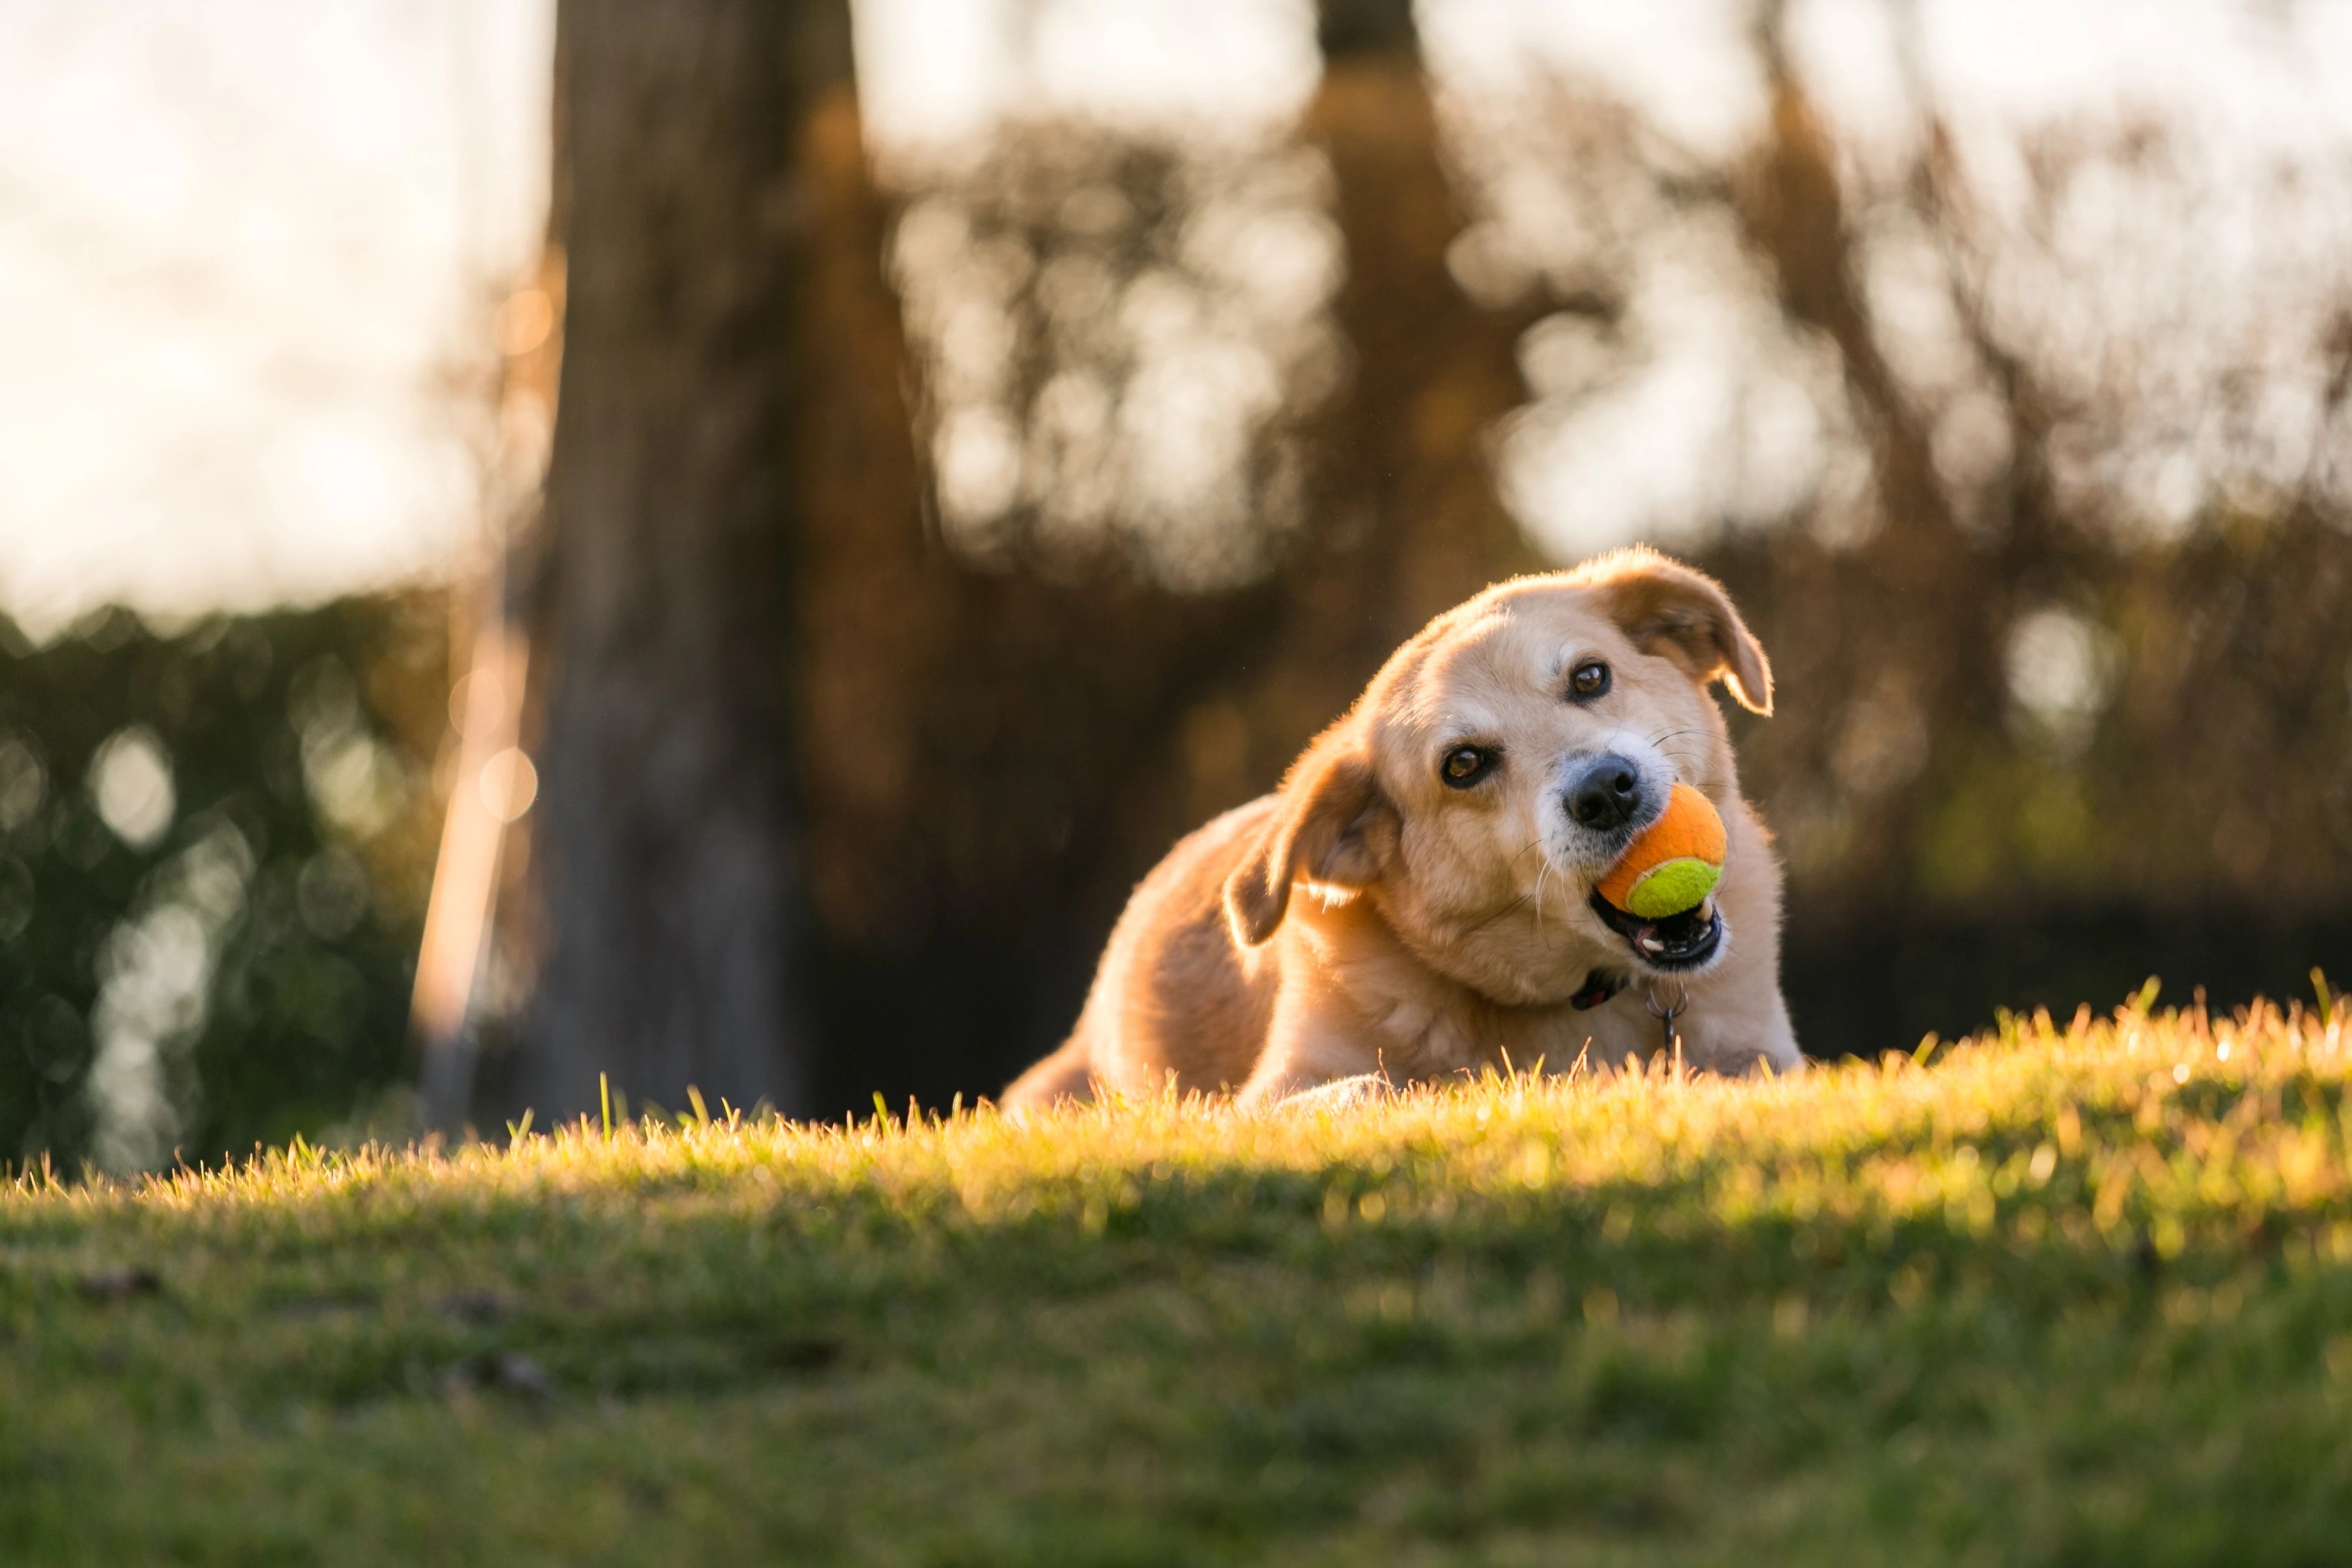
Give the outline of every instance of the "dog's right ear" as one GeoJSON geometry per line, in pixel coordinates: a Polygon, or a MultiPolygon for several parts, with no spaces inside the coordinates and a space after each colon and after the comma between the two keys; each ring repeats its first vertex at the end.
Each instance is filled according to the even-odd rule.
{"type": "Polygon", "coordinates": [[[1764,651],[1738,614],[1722,586],[1711,578],[1643,546],[1634,546],[1597,558],[1576,569],[1571,579],[1595,590],[1614,620],[1639,648],[1674,660],[1702,684],[1720,678],[1735,699],[1752,712],[1769,716],[1773,710],[1772,676],[1764,651]]]}
{"type": "Polygon", "coordinates": [[[1293,768],[1278,795],[1276,809],[1225,884],[1223,901],[1230,928],[1239,944],[1254,946],[1266,942],[1285,919],[1294,883],[1300,877],[1354,892],[1376,880],[1381,866],[1383,837],[1380,831],[1388,809],[1379,789],[1368,745],[1360,728],[1344,721],[1310,747],[1293,768]]]}

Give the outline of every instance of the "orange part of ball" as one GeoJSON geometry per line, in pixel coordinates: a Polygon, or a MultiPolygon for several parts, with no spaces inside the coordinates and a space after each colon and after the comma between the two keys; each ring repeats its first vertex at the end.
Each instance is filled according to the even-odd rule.
{"type": "Polygon", "coordinates": [[[1707,798],[1691,784],[1675,782],[1664,813],[1633,841],[1616,865],[1596,884],[1596,891],[1612,904],[1623,908],[1634,883],[1651,868],[1675,859],[1694,858],[1719,867],[1724,862],[1728,844],[1722,819],[1707,798]]]}

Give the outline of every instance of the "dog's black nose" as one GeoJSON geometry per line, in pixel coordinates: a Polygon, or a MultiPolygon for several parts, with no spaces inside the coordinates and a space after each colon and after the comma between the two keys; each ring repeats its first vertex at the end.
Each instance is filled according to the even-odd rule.
{"type": "Polygon", "coordinates": [[[1591,763],[1570,781],[1563,800],[1570,818],[1585,829],[1604,831],[1622,825],[1633,819],[1642,800],[1640,778],[1633,765],[1622,756],[1608,753],[1591,763]]]}

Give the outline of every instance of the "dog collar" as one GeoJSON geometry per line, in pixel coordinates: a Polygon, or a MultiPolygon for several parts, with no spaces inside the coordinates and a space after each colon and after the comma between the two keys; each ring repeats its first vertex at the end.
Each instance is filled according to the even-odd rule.
{"type": "Polygon", "coordinates": [[[1589,1010],[1608,1002],[1624,988],[1622,981],[1600,970],[1588,973],[1584,988],[1570,998],[1571,1006],[1578,1010],[1589,1010]]]}
{"type": "Polygon", "coordinates": [[[1649,1012],[1660,1020],[1662,1030],[1661,1051],[1664,1055],[1673,1059],[1679,1071],[1681,1061],[1681,1044],[1676,1024],[1677,1019],[1687,1010],[1690,999],[1686,988],[1678,982],[1674,982],[1675,1000],[1670,1004],[1662,1002],[1654,983],[1649,988],[1646,1001],[1649,1012]]]}

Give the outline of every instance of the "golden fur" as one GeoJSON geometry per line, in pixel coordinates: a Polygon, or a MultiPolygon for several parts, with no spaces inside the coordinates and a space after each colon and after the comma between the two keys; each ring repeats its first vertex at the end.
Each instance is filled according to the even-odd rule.
{"type": "Polygon", "coordinates": [[[1801,1065],[1777,978],[1781,875],[1762,825],[1739,794],[1729,736],[1706,685],[1719,678],[1752,711],[1770,712],[1770,674],[1763,653],[1717,583],[1639,548],[1595,559],[1575,570],[1505,581],[1438,618],[1391,656],[1351,710],[1307,747],[1277,791],[1227,813],[1182,840],[1138,888],[1110,939],[1082,1015],[1069,1040],[1006,1090],[1006,1108],[1175,1086],[1264,1104],[1316,1091],[1325,1100],[1486,1068],[1612,1066],[1658,1049],[1663,1031],[1650,1006],[1688,993],[1679,1029],[1685,1062],[1722,1072],[1801,1065]],[[1623,758],[1659,803],[1677,778],[1706,792],[1724,819],[1729,847],[1717,898],[1724,936],[1705,967],[1668,976],[1644,961],[1586,902],[1625,840],[1581,827],[1565,807],[1567,781],[1601,755],[1623,758]],[[1438,771],[1449,751],[1470,743],[1499,755],[1475,788],[1449,789],[1438,771]],[[1570,672],[1596,659],[1610,666],[1611,689],[1590,701],[1569,695],[1570,672]],[[1597,977],[1623,983],[1613,998],[1582,1010],[1571,1002],[1597,977]]]}

